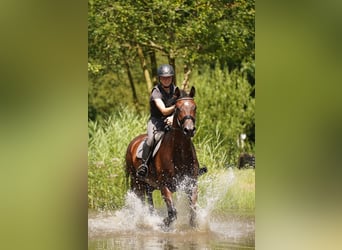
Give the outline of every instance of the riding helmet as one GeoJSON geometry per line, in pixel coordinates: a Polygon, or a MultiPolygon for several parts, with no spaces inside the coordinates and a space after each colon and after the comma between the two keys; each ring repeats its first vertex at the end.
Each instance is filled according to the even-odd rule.
{"type": "Polygon", "coordinates": [[[159,67],[157,73],[159,78],[160,76],[165,77],[174,76],[174,70],[172,66],[168,64],[164,64],[159,67]]]}

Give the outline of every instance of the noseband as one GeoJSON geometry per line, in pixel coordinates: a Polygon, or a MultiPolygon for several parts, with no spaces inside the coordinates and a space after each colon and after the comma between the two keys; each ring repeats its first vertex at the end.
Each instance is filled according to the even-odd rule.
{"type": "Polygon", "coordinates": [[[195,118],[194,117],[190,115],[187,115],[183,117],[180,121],[178,119],[177,117],[177,121],[178,120],[181,126],[182,125],[183,125],[185,121],[185,120],[190,119],[195,123],[195,118]]]}

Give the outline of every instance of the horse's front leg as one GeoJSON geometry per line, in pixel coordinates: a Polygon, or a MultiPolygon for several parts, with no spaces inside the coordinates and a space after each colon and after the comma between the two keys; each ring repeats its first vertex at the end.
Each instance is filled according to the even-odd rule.
{"type": "Polygon", "coordinates": [[[138,198],[139,198],[143,203],[145,200],[146,189],[145,184],[140,181],[135,177],[134,176],[131,180],[131,189],[138,198]]]}
{"type": "Polygon", "coordinates": [[[151,214],[152,213],[154,212],[154,208],[153,195],[154,188],[148,185],[147,186],[146,191],[147,197],[147,201],[149,206],[149,210],[151,214]]]}
{"type": "Polygon", "coordinates": [[[198,190],[197,183],[194,183],[188,191],[188,195],[190,206],[190,224],[192,227],[196,227],[197,226],[196,215],[197,200],[198,196],[198,190]]]}
{"type": "Polygon", "coordinates": [[[177,212],[174,206],[174,204],[172,198],[172,193],[167,186],[163,186],[161,189],[161,193],[164,200],[166,204],[168,213],[168,218],[167,216],[164,220],[164,224],[167,226],[169,226],[171,222],[173,222],[177,217],[177,212]]]}

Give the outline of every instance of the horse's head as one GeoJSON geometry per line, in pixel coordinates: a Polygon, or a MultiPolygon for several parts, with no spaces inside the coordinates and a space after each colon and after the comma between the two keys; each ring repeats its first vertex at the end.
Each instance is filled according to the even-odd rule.
{"type": "Polygon", "coordinates": [[[195,89],[196,88],[192,87],[189,94],[185,94],[185,92],[181,93],[179,89],[177,88],[176,87],[175,94],[178,98],[175,105],[176,105],[175,109],[174,120],[174,126],[179,127],[183,132],[186,136],[193,137],[195,133],[196,127],[195,128],[196,112],[196,104],[193,98],[195,95],[195,89]]]}

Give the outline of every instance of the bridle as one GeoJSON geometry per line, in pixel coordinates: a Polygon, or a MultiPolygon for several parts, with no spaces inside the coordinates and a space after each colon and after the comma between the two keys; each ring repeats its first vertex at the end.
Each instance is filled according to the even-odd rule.
{"type": "Polygon", "coordinates": [[[191,119],[193,122],[194,124],[195,122],[195,118],[194,117],[190,115],[187,115],[185,116],[179,121],[177,116],[177,120],[179,125],[183,125],[184,123],[187,119],[191,119]]]}
{"type": "MultiPolygon", "coordinates": [[[[177,108],[175,110],[175,113],[178,125],[180,126],[178,127],[182,127],[186,120],[191,119],[194,124],[196,120],[193,116],[189,115],[184,116],[180,121],[178,118],[177,112],[181,109],[177,108]]],[[[193,98],[189,97],[182,97],[184,98],[177,99],[176,103],[177,102],[183,100],[193,100],[193,98]]]]}

